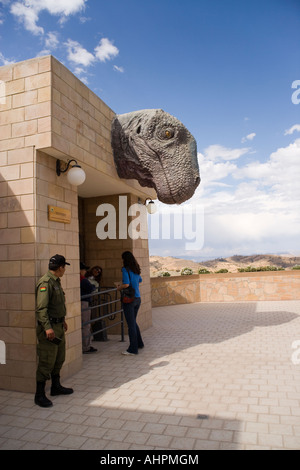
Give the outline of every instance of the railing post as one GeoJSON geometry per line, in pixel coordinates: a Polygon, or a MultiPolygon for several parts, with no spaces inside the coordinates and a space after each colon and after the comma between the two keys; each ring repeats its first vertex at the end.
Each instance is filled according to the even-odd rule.
{"type": "Polygon", "coordinates": [[[88,321],[82,322],[82,326],[90,325],[104,319],[113,320],[115,319],[117,314],[121,313],[121,320],[117,322],[110,326],[106,326],[96,331],[91,332],[88,337],[90,337],[102,332],[106,331],[111,328],[121,323],[121,341],[124,342],[124,314],[123,309],[117,309],[116,305],[120,300],[117,295],[117,289],[110,287],[105,287],[104,290],[93,292],[89,294],[81,296],[81,301],[92,299],[96,299],[96,296],[98,296],[98,300],[96,302],[92,302],[92,305],[89,305],[88,308],[83,310],[94,310],[98,309],[98,314],[99,316],[92,318],[88,321]],[[107,314],[101,316],[101,307],[107,307],[107,314]],[[115,300],[111,300],[112,298],[111,293],[115,291],[115,300]],[[101,296],[103,297],[104,303],[101,299],[101,296]]]}

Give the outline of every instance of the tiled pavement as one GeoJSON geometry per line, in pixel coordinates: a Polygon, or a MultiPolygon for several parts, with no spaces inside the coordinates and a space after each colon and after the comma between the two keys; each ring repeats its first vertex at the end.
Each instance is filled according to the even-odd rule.
{"type": "Polygon", "coordinates": [[[127,357],[120,354],[127,344],[120,343],[118,336],[105,343],[95,343],[98,353],[84,356],[84,365],[81,371],[63,383],[67,386],[74,386],[74,395],[53,397],[54,406],[50,409],[42,409],[33,404],[33,394],[0,391],[0,449],[120,449],[191,450],[214,449],[300,449],[300,301],[220,304],[192,304],[157,308],[153,310],[153,326],[143,333],[145,347],[137,357],[127,357]]]}

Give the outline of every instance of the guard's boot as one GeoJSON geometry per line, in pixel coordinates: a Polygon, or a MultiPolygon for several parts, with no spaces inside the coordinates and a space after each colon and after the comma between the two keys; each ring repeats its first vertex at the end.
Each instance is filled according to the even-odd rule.
{"type": "Polygon", "coordinates": [[[52,383],[51,390],[50,392],[51,396],[62,395],[68,395],[73,393],[73,389],[64,387],[60,384],[60,377],[59,375],[56,375],[52,376],[52,383]]]}
{"type": "Polygon", "coordinates": [[[53,403],[46,397],[45,392],[45,382],[37,382],[36,388],[36,392],[34,401],[38,406],[47,408],[53,406],[53,403]]]}

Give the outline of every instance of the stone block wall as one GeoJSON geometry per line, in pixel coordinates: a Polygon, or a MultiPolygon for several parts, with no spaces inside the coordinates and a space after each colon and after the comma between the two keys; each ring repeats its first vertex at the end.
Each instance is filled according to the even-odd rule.
{"type": "Polygon", "coordinates": [[[37,227],[36,214],[36,155],[35,146],[38,140],[43,145],[49,145],[50,105],[51,90],[50,85],[50,58],[43,58],[0,68],[0,78],[5,84],[5,98],[1,100],[0,107],[1,114],[0,121],[0,336],[6,346],[6,365],[0,367],[0,388],[30,391],[33,387],[36,365],[35,310],[35,301],[34,294],[37,271],[36,262],[36,231],[37,227]]]}
{"type": "MultiPolygon", "coordinates": [[[[67,338],[67,356],[63,373],[68,375],[81,367],[80,303],[79,280],[79,251],[77,193],[64,179],[58,180],[55,170],[56,159],[46,154],[35,152],[31,147],[32,160],[30,164],[31,173],[29,173],[29,162],[10,165],[11,161],[8,157],[6,168],[10,170],[19,165],[19,179],[1,181],[2,195],[0,199],[1,223],[0,238],[0,336],[6,345],[6,365],[0,367],[0,388],[29,391],[34,388],[36,364],[35,303],[35,283],[48,269],[49,258],[56,253],[64,255],[71,263],[62,281],[66,295],[68,315],[67,320],[69,327],[67,338]],[[71,225],[48,221],[48,204],[70,209],[72,216],[71,225]],[[24,165],[26,169],[26,178],[22,179],[23,169],[24,165]]],[[[0,175],[4,166],[0,167],[0,175]]]]}
{"type": "Polygon", "coordinates": [[[189,275],[187,276],[155,277],[151,279],[151,290],[152,306],[154,307],[199,302],[200,300],[200,290],[199,275],[189,275]]]}
{"type": "Polygon", "coordinates": [[[300,271],[286,271],[284,272],[266,272],[254,273],[224,274],[213,274],[151,278],[152,307],[199,302],[235,302],[269,300],[300,300],[300,271]]]}
{"type": "Polygon", "coordinates": [[[56,158],[41,152],[37,152],[36,173],[36,263],[36,279],[40,278],[48,269],[49,258],[57,253],[63,255],[71,265],[66,267],[66,271],[61,281],[66,296],[67,312],[66,321],[68,325],[68,331],[66,337],[66,360],[61,375],[70,375],[81,368],[82,363],[81,330],[80,287],[79,268],[78,203],[77,188],[70,185],[65,177],[56,175],[56,158]],[[71,214],[71,223],[54,222],[48,219],[48,205],[50,205],[69,210],[71,214]]]}
{"type": "Polygon", "coordinates": [[[113,163],[110,141],[110,131],[111,121],[115,113],[97,96],[86,86],[81,82],[62,64],[52,57],[51,60],[53,102],[52,103],[52,140],[51,147],[61,153],[70,156],[95,169],[103,171],[107,174],[116,177],[116,172],[113,163]]]}
{"type": "MultiPolygon", "coordinates": [[[[81,315],[80,308],[78,191],[67,182],[66,175],[56,176],[56,158],[64,160],[77,159],[89,176],[97,174],[97,186],[101,194],[103,182],[108,186],[121,184],[115,169],[110,142],[110,126],[114,112],[66,68],[53,57],[49,56],[0,67],[0,80],[5,86],[5,96],[0,96],[0,339],[6,343],[6,364],[0,366],[0,388],[12,390],[31,391],[35,388],[36,354],[35,315],[35,286],[38,279],[47,271],[49,258],[56,253],[64,255],[71,264],[62,280],[67,302],[67,320],[69,328],[67,335],[67,358],[61,375],[69,375],[81,368],[81,315]],[[48,221],[48,204],[71,210],[71,224],[48,221]]],[[[118,277],[116,260],[120,253],[119,240],[115,240],[100,252],[110,283],[118,277]]],[[[151,302],[149,272],[144,275],[143,329],[151,324],[151,302]]],[[[127,245],[141,261],[143,268],[149,270],[147,241],[136,240],[127,245]]],[[[150,196],[132,179],[127,189],[135,190],[146,197],[150,196]]],[[[98,261],[98,253],[87,254],[87,262],[98,261]]]]}
{"type": "Polygon", "coordinates": [[[28,150],[34,146],[38,148],[50,147],[51,141],[51,56],[34,59],[16,64],[9,65],[0,68],[0,80],[5,82],[5,89],[6,95],[4,100],[1,100],[0,109],[1,113],[0,134],[0,152],[9,152],[9,165],[13,164],[14,159],[11,151],[18,150],[15,160],[19,160],[22,153],[22,162],[27,163],[32,161],[32,151],[28,150]]]}
{"type": "Polygon", "coordinates": [[[296,300],[300,299],[300,272],[294,271],[282,271],[278,272],[269,272],[249,273],[231,274],[209,275],[200,276],[200,299],[204,302],[224,302],[270,300],[296,300]]]}

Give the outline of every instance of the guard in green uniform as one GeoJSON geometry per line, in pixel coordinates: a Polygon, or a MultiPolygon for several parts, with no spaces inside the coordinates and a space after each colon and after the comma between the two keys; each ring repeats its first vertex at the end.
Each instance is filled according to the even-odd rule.
{"type": "Polygon", "coordinates": [[[48,379],[52,378],[51,392],[51,396],[60,395],[67,395],[73,393],[73,389],[63,387],[60,383],[60,371],[65,360],[65,331],[67,331],[67,325],[65,321],[66,312],[65,299],[65,295],[61,285],[60,278],[65,274],[65,265],[69,265],[63,256],[57,254],[49,259],[49,271],[38,281],[36,291],[37,340],[38,339],[37,351],[38,357],[38,365],[36,375],[37,385],[35,397],[35,403],[42,407],[50,407],[53,403],[45,396],[45,384],[48,379]]]}

